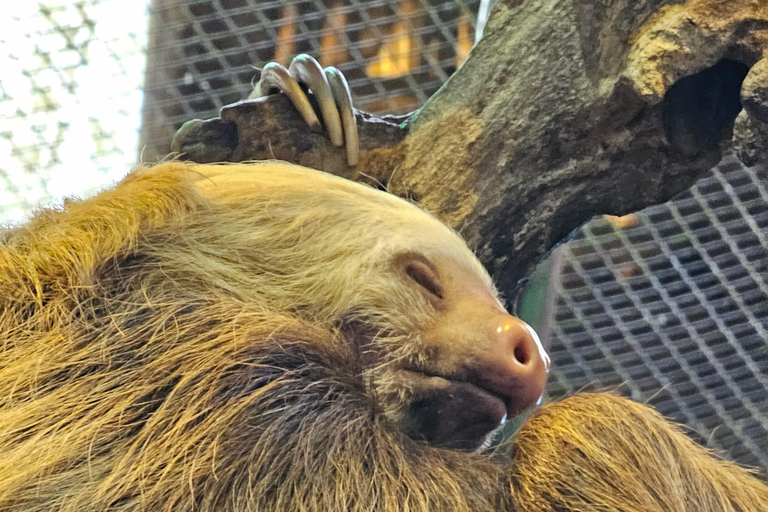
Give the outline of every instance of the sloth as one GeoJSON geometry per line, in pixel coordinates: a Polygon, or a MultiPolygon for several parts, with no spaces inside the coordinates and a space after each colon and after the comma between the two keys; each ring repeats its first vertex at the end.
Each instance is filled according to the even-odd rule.
{"type": "Polygon", "coordinates": [[[610,394],[586,394],[541,407],[520,429],[507,460],[487,448],[504,419],[535,407],[544,391],[550,361],[533,329],[507,312],[488,274],[459,235],[418,206],[379,190],[313,170],[279,162],[219,165],[168,162],[132,171],[122,182],[90,199],[66,201],[61,208],[39,210],[27,223],[0,234],[0,510],[7,511],[507,511],[702,511],[755,512],[767,509],[768,490],[752,473],[715,457],[649,408],[610,394]]]}
{"type": "Polygon", "coordinates": [[[116,187],[86,201],[70,201],[60,210],[41,211],[27,224],[5,233],[0,258],[0,330],[4,346],[0,359],[0,510],[187,510],[357,510],[383,499],[392,510],[423,502],[446,509],[476,500],[461,495],[473,487],[491,486],[492,477],[463,485],[442,476],[448,462],[430,462],[444,451],[453,465],[489,463],[473,453],[503,421],[535,404],[544,390],[549,361],[532,329],[505,311],[487,273],[457,234],[420,208],[387,193],[327,174],[278,162],[243,165],[193,165],[171,162],[133,172],[116,187]],[[382,496],[375,482],[404,487],[390,496],[382,496]],[[303,490],[288,481],[298,478],[306,483],[303,490]]]}

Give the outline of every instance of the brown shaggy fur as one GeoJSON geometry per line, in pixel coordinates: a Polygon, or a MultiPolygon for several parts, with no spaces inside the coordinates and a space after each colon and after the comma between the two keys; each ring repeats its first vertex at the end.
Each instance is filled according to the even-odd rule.
{"type": "Polygon", "coordinates": [[[742,470],[712,458],[647,409],[619,399],[590,396],[544,407],[521,432],[513,465],[492,460],[490,456],[433,447],[406,437],[388,419],[386,402],[402,392],[386,371],[361,369],[356,345],[339,328],[343,320],[364,321],[375,335],[373,341],[393,360],[430,363],[417,333],[433,313],[428,304],[387,272],[392,255],[412,250],[454,258],[482,281],[488,278],[456,235],[417,208],[384,194],[331,177],[281,164],[193,167],[172,163],[133,173],[118,186],[90,200],[66,203],[62,210],[41,211],[26,225],[3,233],[0,252],[0,511],[470,511],[512,510],[512,499],[524,510],[624,511],[649,510],[765,510],[766,489],[742,470]],[[696,497],[688,509],[680,503],[688,494],[696,497]],[[672,477],[656,478],[668,469],[672,477]]]}
{"type": "Polygon", "coordinates": [[[575,511],[582,512],[755,512],[768,510],[768,487],[743,468],[717,458],[689,438],[675,425],[671,424],[650,408],[611,394],[600,393],[579,395],[543,407],[528,420],[517,434],[513,450],[511,488],[516,510],[531,512],[575,511]]]}

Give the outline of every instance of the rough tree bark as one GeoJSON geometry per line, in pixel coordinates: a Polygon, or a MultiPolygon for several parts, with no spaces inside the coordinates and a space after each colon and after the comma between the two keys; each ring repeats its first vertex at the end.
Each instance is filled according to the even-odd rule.
{"type": "Polygon", "coordinates": [[[191,160],[210,161],[280,158],[352,178],[370,175],[395,193],[409,195],[463,233],[509,297],[515,297],[520,281],[551,248],[596,213],[621,214],[659,203],[687,188],[731,147],[749,165],[768,158],[768,0],[501,0],[492,13],[483,38],[460,70],[418,111],[402,118],[380,118],[358,111],[362,154],[357,170],[347,168],[342,150],[331,147],[324,137],[310,132],[285,97],[274,96],[224,107],[220,119],[193,122],[180,133],[175,146],[191,160]]]}

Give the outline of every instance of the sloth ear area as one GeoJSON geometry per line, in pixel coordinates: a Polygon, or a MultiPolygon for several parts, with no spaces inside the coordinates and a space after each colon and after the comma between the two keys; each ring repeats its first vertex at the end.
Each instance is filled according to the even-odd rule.
{"type": "Polygon", "coordinates": [[[347,162],[349,166],[355,166],[359,158],[359,139],[349,86],[343,74],[334,67],[322,68],[314,58],[304,53],[293,58],[288,69],[276,62],[270,62],[263,67],[260,79],[247,99],[254,99],[278,92],[285,94],[295,106],[311,130],[321,133],[322,129],[319,119],[310,102],[307,90],[311,91],[317,103],[326,130],[333,145],[339,147],[344,145],[347,153],[347,162]]]}

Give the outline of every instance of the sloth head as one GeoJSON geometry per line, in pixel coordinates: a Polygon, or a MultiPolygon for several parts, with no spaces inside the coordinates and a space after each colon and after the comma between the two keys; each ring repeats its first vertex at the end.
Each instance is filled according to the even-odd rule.
{"type": "Polygon", "coordinates": [[[320,172],[281,163],[272,162],[252,165],[193,166],[194,186],[205,199],[207,206],[161,236],[156,257],[164,262],[163,277],[210,295],[229,294],[273,312],[292,315],[337,331],[357,359],[368,390],[384,415],[411,436],[444,447],[475,449],[508,416],[515,415],[535,403],[543,393],[549,362],[535,333],[526,323],[506,313],[487,273],[460,237],[452,230],[416,206],[386,193],[320,172]]]}

